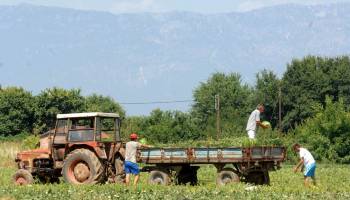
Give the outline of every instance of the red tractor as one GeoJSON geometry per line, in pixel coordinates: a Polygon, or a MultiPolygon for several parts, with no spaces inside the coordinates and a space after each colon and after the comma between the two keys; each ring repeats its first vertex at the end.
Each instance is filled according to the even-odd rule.
{"type": "Polygon", "coordinates": [[[41,135],[39,148],[18,153],[15,160],[18,165],[18,171],[14,174],[13,179],[15,183],[20,185],[33,183],[35,180],[45,183],[50,183],[59,182],[59,177],[63,176],[64,181],[73,184],[89,184],[102,183],[107,181],[116,182],[123,182],[125,175],[123,168],[124,158],[124,146],[121,140],[120,131],[121,120],[118,114],[93,112],[93,113],[58,114],[57,117],[55,129],[41,135]]]}

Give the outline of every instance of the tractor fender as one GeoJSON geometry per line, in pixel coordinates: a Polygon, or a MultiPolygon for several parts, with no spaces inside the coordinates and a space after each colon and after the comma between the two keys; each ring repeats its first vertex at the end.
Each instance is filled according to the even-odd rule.
{"type": "Polygon", "coordinates": [[[123,147],[121,147],[117,153],[118,154],[124,159],[125,157],[125,148],[123,147]]]}
{"type": "Polygon", "coordinates": [[[95,152],[99,158],[106,159],[107,159],[107,156],[105,150],[98,147],[94,147],[95,152]]]}

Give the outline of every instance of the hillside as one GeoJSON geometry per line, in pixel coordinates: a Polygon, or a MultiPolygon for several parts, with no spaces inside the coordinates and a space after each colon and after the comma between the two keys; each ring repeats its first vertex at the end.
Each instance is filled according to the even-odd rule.
{"type": "MultiPolygon", "coordinates": [[[[190,99],[194,88],[202,81],[206,80],[210,74],[216,71],[235,72],[242,74],[242,80],[250,84],[254,84],[255,74],[266,67],[282,75],[286,65],[293,58],[298,58],[311,54],[330,56],[350,54],[350,4],[338,4],[314,6],[287,5],[271,7],[243,13],[228,13],[207,15],[185,12],[122,14],[115,15],[109,13],[27,5],[16,6],[0,6],[0,85],[20,85],[36,93],[45,88],[55,86],[70,88],[81,88],[86,95],[94,92],[114,97],[118,102],[135,102],[165,100],[177,100],[190,99]]],[[[145,114],[159,105],[124,105],[128,115],[145,114]]],[[[163,109],[188,109],[188,104],[161,105],[163,109]]]]}

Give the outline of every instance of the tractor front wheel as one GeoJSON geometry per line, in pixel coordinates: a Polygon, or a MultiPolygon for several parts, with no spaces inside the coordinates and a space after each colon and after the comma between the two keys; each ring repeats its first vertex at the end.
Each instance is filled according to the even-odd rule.
{"type": "Polygon", "coordinates": [[[34,179],[32,175],[29,171],[22,169],[18,169],[20,170],[17,170],[15,174],[13,176],[13,182],[17,185],[25,185],[32,184],[34,181],[34,179]]]}

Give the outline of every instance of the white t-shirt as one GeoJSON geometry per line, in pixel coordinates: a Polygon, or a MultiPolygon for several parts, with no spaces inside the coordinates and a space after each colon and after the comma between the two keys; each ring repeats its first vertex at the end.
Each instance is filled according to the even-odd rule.
{"type": "Polygon", "coordinates": [[[312,155],[308,150],[304,148],[300,148],[299,155],[300,153],[300,158],[304,158],[304,166],[306,166],[310,164],[315,163],[315,161],[312,155]]]}
{"type": "Polygon", "coordinates": [[[136,156],[137,148],[141,147],[141,143],[134,141],[130,141],[126,143],[125,157],[125,161],[129,161],[135,163],[136,163],[136,156]]]}
{"type": "Polygon", "coordinates": [[[256,129],[256,121],[260,121],[260,111],[256,109],[256,110],[253,111],[250,116],[248,120],[246,130],[248,131],[250,130],[255,131],[256,129]]]}

